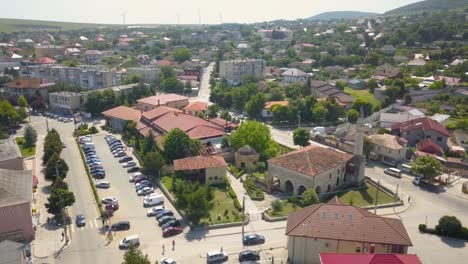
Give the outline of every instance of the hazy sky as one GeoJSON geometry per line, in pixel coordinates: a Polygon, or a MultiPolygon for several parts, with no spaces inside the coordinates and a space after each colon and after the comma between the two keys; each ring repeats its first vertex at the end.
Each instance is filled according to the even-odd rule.
{"type": "Polygon", "coordinates": [[[347,10],[366,11],[381,13],[397,7],[419,1],[417,0],[291,0],[287,1],[281,0],[72,0],[0,0],[0,17],[78,22],[107,23],[122,23],[122,13],[126,14],[127,24],[144,23],[177,23],[177,14],[179,14],[181,24],[187,23],[194,24],[199,23],[199,17],[202,23],[219,23],[221,13],[223,22],[242,22],[246,23],[268,21],[278,19],[288,19],[305,18],[322,12],[347,10]]]}

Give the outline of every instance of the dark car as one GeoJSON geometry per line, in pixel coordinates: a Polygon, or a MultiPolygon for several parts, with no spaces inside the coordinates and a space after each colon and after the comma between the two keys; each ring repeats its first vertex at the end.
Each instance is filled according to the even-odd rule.
{"type": "Polygon", "coordinates": [[[170,221],[175,220],[177,219],[173,216],[163,216],[162,218],[158,219],[158,222],[160,226],[170,221]]]}
{"type": "Polygon", "coordinates": [[[161,225],[161,227],[163,230],[171,226],[175,227],[179,227],[181,225],[179,220],[171,220],[171,221],[164,223],[166,224],[161,225]]]}
{"type": "Polygon", "coordinates": [[[84,149],[83,152],[87,155],[93,153],[91,154],[95,154],[97,152],[93,149],[87,148],[89,149],[84,149]]]}
{"type": "Polygon", "coordinates": [[[103,179],[105,178],[105,174],[100,172],[99,172],[92,174],[92,177],[96,179],[103,179]]]}
{"type": "Polygon", "coordinates": [[[102,166],[100,167],[93,167],[90,171],[91,174],[99,172],[104,173],[105,173],[105,171],[103,167],[102,166]]]}
{"type": "Polygon", "coordinates": [[[119,163],[123,163],[126,162],[134,160],[133,159],[133,158],[129,156],[126,156],[124,157],[120,159],[119,158],[119,163]]]}
{"type": "Polygon", "coordinates": [[[85,218],[83,214],[80,214],[76,216],[76,225],[79,227],[85,226],[86,222],[85,218]]]}
{"type": "Polygon", "coordinates": [[[135,183],[136,185],[136,183],[140,183],[140,182],[148,179],[143,175],[141,175],[136,177],[133,179],[134,184],[135,183]]]}
{"type": "Polygon", "coordinates": [[[162,211],[156,214],[156,220],[158,220],[165,216],[172,216],[175,214],[170,210],[165,209],[165,210],[162,211]]]}
{"type": "Polygon", "coordinates": [[[138,167],[131,167],[133,168],[129,168],[127,171],[127,173],[131,173],[140,171],[140,168],[138,167]]]}
{"type": "Polygon", "coordinates": [[[243,240],[243,244],[246,245],[254,245],[261,244],[265,243],[265,239],[264,236],[256,234],[250,234],[245,236],[244,236],[243,240]]]}
{"type": "Polygon", "coordinates": [[[240,262],[245,261],[255,261],[260,260],[260,256],[258,252],[250,250],[244,250],[239,253],[239,260],[240,262]]]}
{"type": "Polygon", "coordinates": [[[162,230],[163,237],[167,237],[175,235],[182,233],[182,228],[178,227],[172,227],[172,226],[162,230]]]}
{"type": "Polygon", "coordinates": [[[128,221],[120,221],[116,223],[111,226],[111,228],[113,231],[128,230],[130,229],[130,222],[128,221]]]}
{"type": "Polygon", "coordinates": [[[110,150],[113,151],[117,149],[118,149],[122,150],[123,148],[124,147],[120,144],[116,144],[116,145],[111,146],[110,150]]]}
{"type": "Polygon", "coordinates": [[[127,154],[123,151],[119,152],[118,152],[114,154],[114,157],[118,158],[116,157],[122,157],[126,155],[127,154]]]}

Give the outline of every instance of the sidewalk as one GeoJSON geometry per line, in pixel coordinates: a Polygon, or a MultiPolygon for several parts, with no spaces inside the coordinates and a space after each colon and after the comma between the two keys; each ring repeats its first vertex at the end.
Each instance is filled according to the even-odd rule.
{"type": "Polygon", "coordinates": [[[242,200],[244,196],[245,198],[245,213],[250,215],[250,221],[254,221],[261,220],[261,212],[257,207],[254,202],[253,202],[240,181],[240,179],[237,179],[228,172],[227,171],[227,176],[230,182],[232,188],[236,194],[242,206],[242,200]]]}

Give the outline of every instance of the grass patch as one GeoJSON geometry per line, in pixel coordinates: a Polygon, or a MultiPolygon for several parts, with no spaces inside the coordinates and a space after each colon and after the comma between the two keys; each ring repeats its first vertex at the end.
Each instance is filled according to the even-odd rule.
{"type": "Polygon", "coordinates": [[[373,105],[373,107],[380,106],[380,101],[374,97],[374,95],[369,92],[370,91],[366,89],[360,90],[355,90],[349,87],[345,87],[344,91],[349,94],[356,99],[361,98],[366,101],[367,101],[373,105]]]}
{"type": "Polygon", "coordinates": [[[163,176],[161,180],[161,182],[164,186],[169,192],[172,192],[173,182],[173,178],[169,176],[163,176]]]}
{"type": "Polygon", "coordinates": [[[294,150],[294,149],[288,147],[280,144],[277,144],[278,148],[277,147],[278,151],[278,156],[288,153],[294,150]]]}
{"type": "Polygon", "coordinates": [[[282,205],[282,209],[279,211],[275,211],[271,210],[271,209],[266,212],[270,217],[283,217],[288,215],[288,214],[298,210],[304,208],[299,202],[297,203],[293,203],[288,200],[283,200],[281,201],[282,205]]]}
{"type": "Polygon", "coordinates": [[[240,169],[239,169],[235,166],[233,164],[229,164],[228,166],[233,175],[236,179],[240,178],[244,173],[244,170],[240,169]]]}
{"type": "Polygon", "coordinates": [[[226,191],[215,187],[214,192],[214,199],[211,201],[212,207],[210,211],[210,217],[202,219],[201,223],[209,224],[209,225],[225,223],[237,222],[241,221],[241,216],[239,212],[234,205],[233,199],[230,196],[226,191]]]}
{"type": "MultiPolygon", "coordinates": [[[[367,188],[356,190],[345,191],[345,192],[338,194],[339,200],[344,204],[349,205],[353,205],[359,207],[374,205],[375,203],[377,188],[373,185],[366,181],[365,183],[367,188]]],[[[394,197],[393,197],[382,191],[379,191],[379,199],[378,204],[385,204],[394,202],[394,197]]]]}
{"type": "Polygon", "coordinates": [[[19,137],[15,139],[19,147],[21,153],[24,158],[30,157],[34,155],[35,155],[36,151],[36,146],[29,148],[24,147],[24,143],[25,141],[24,137],[19,137]]]}

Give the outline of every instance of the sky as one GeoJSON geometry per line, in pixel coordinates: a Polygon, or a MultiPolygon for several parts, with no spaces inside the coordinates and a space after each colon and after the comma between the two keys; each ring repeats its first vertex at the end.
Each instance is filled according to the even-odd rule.
{"type": "Polygon", "coordinates": [[[127,24],[138,24],[142,23],[153,24],[177,24],[179,19],[180,24],[219,24],[222,16],[222,22],[232,22],[247,23],[269,21],[279,19],[289,19],[306,18],[326,11],[364,11],[381,13],[420,0],[291,0],[287,1],[281,0],[72,0],[0,0],[0,18],[15,18],[74,22],[107,23],[118,24],[122,23],[122,14],[125,14],[127,24]]]}

